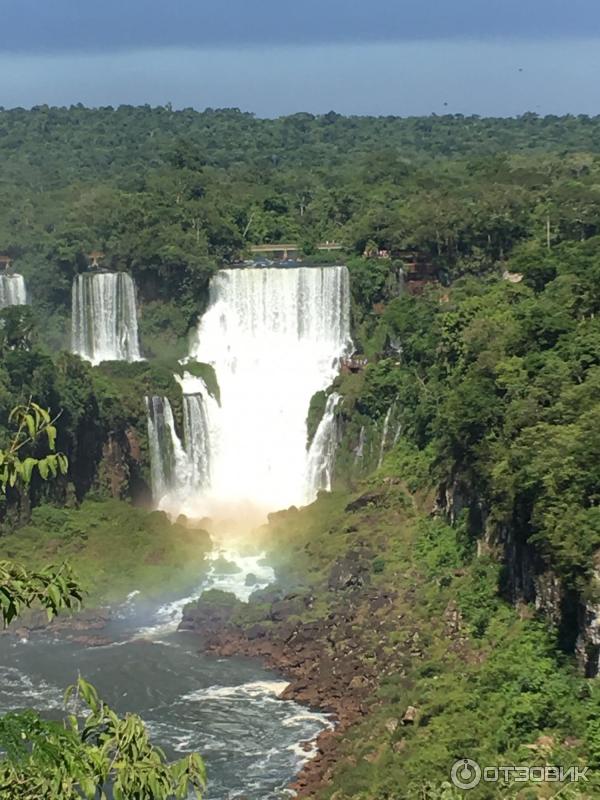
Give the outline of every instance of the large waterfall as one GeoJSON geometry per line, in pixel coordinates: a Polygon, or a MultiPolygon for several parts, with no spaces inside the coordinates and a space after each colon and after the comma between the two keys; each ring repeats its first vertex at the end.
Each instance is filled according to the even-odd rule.
{"type": "Polygon", "coordinates": [[[25,305],[27,302],[27,295],[25,282],[23,276],[18,274],[2,274],[0,277],[0,308],[16,305],[25,305]]]}
{"type": "Polygon", "coordinates": [[[125,273],[86,273],[77,276],[73,284],[72,297],[72,351],[96,365],[104,361],[118,360],[123,361],[135,361],[140,359],[135,291],[135,286],[131,277],[125,273]]]}
{"type": "MultiPolygon", "coordinates": [[[[328,488],[327,469],[314,467],[324,459],[313,450],[307,454],[307,416],[311,395],[328,387],[338,372],[339,359],[350,346],[350,293],[346,267],[317,267],[220,270],[211,281],[209,307],[200,323],[190,357],[214,366],[219,384],[221,403],[204,404],[207,415],[192,434],[189,422],[187,455],[197,464],[210,465],[204,489],[191,491],[182,505],[182,492],[193,488],[188,480],[181,482],[163,504],[166,509],[197,515],[217,515],[255,510],[261,513],[313,500],[319,488],[328,488]]],[[[198,379],[188,377],[182,381],[184,394],[197,393],[198,379]]],[[[332,447],[331,436],[323,435],[319,440],[326,449],[332,447]]],[[[204,466],[194,468],[202,473],[204,466]]]]}

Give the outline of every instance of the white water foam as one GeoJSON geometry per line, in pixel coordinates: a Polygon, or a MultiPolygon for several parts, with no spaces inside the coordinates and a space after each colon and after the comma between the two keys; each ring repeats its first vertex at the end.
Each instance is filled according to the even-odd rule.
{"type": "Polygon", "coordinates": [[[22,672],[16,667],[0,666],[0,705],[4,711],[13,711],[28,707],[38,710],[59,709],[64,708],[64,691],[58,687],[50,684],[43,680],[34,681],[26,674],[22,672]]]}
{"type": "Polygon", "coordinates": [[[72,351],[95,365],[105,361],[136,361],[141,359],[139,347],[135,285],[130,275],[121,272],[117,273],[84,273],[75,278],[72,291],[72,351]]]}
{"type": "MultiPolygon", "coordinates": [[[[211,281],[209,306],[200,323],[189,357],[214,366],[220,390],[220,405],[207,395],[203,381],[188,374],[181,380],[184,396],[202,394],[206,421],[196,425],[195,460],[202,465],[203,483],[190,484],[189,475],[182,475],[161,499],[160,507],[174,514],[181,512],[195,518],[239,516],[259,513],[263,517],[270,511],[312,501],[323,482],[322,472],[308,485],[307,461],[307,416],[311,397],[318,391],[328,388],[337,374],[341,357],[351,348],[349,276],[345,266],[313,268],[233,269],[219,271],[211,281]]],[[[332,438],[324,438],[324,444],[329,447],[332,438]]]]}
{"type": "Polygon", "coordinates": [[[254,591],[264,589],[275,580],[275,574],[271,567],[263,563],[264,554],[249,556],[225,549],[217,548],[211,552],[209,558],[212,563],[206,577],[195,591],[188,596],[164,604],[156,610],[152,624],[140,629],[135,638],[156,638],[177,630],[182,617],[182,613],[185,606],[196,600],[207,590],[216,589],[234,594],[241,602],[247,602],[254,591]],[[218,572],[218,564],[222,560],[236,567],[236,572],[218,572]],[[250,583],[249,575],[255,577],[250,583]]]}
{"type": "Polygon", "coordinates": [[[234,686],[217,686],[217,685],[194,691],[181,698],[190,702],[228,698],[238,698],[240,699],[249,697],[256,698],[279,698],[290,684],[285,681],[257,681],[234,686]]]}
{"type": "Polygon", "coordinates": [[[27,294],[25,281],[22,275],[16,274],[2,274],[0,277],[0,309],[8,306],[23,305],[27,304],[27,294]]]}

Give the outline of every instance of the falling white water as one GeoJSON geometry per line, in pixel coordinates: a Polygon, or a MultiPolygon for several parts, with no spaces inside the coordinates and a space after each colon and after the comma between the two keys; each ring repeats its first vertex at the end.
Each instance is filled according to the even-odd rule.
{"type": "Polygon", "coordinates": [[[359,438],[357,446],[354,452],[355,456],[354,460],[355,466],[361,463],[363,459],[364,455],[365,441],[365,436],[366,432],[364,426],[361,426],[359,434],[359,438]]]}
{"type": "Polygon", "coordinates": [[[190,486],[201,489],[210,485],[210,440],[208,424],[203,396],[199,394],[183,395],[184,429],[184,446],[190,462],[190,486]]]}
{"type": "Polygon", "coordinates": [[[384,419],[380,449],[377,468],[378,467],[379,469],[382,465],[388,440],[389,428],[390,421],[393,410],[395,404],[393,404],[389,407],[384,419]]]}
{"type": "Polygon", "coordinates": [[[125,273],[87,273],[79,275],[74,280],[72,294],[72,351],[96,365],[104,361],[133,361],[140,360],[135,285],[131,277],[125,273]]]}
{"type": "Polygon", "coordinates": [[[27,304],[27,295],[25,282],[23,276],[18,274],[2,274],[0,277],[0,309],[8,306],[23,305],[27,304]]]}
{"type": "Polygon", "coordinates": [[[324,414],[318,427],[309,450],[307,468],[305,489],[306,493],[305,500],[309,503],[316,498],[317,493],[322,490],[331,491],[333,471],[338,440],[338,427],[335,413],[341,398],[339,394],[333,393],[328,397],[324,414]]]}
{"type": "MultiPolygon", "coordinates": [[[[220,516],[233,510],[263,513],[314,499],[315,488],[307,485],[307,414],[312,394],[329,387],[338,370],[340,357],[350,348],[350,300],[348,270],[344,267],[302,268],[237,269],[219,271],[211,281],[209,307],[200,323],[190,357],[214,365],[220,390],[221,404],[214,402],[207,409],[207,424],[201,435],[208,433],[210,480],[206,490],[191,492],[177,510],[196,516],[220,516]]],[[[187,375],[182,384],[185,393],[193,392],[199,380],[187,375]]],[[[173,511],[174,503],[166,502],[162,506],[173,511]]],[[[180,499],[183,493],[180,486],[176,493],[180,499]]]]}
{"type": "Polygon", "coordinates": [[[210,441],[206,408],[207,393],[205,391],[194,394],[183,394],[183,442],[178,435],[172,408],[168,398],[155,396],[146,398],[148,414],[148,432],[150,449],[152,486],[153,496],[157,505],[176,510],[182,510],[187,498],[200,492],[210,484],[210,441]]]}

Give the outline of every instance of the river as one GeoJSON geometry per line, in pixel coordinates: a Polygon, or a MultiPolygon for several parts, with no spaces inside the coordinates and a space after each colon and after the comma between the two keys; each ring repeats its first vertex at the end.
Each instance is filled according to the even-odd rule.
{"type": "MultiPolygon", "coordinates": [[[[64,689],[75,681],[79,673],[96,686],[102,696],[118,713],[134,712],[144,718],[154,742],[162,747],[171,759],[193,752],[200,752],[206,762],[209,782],[205,800],[272,800],[289,796],[286,787],[307,757],[305,744],[331,723],[323,716],[293,702],[278,700],[286,682],[251,659],[224,659],[200,652],[197,636],[176,630],[182,607],[191,597],[148,608],[133,591],[127,603],[117,609],[102,635],[112,642],[104,646],[90,647],[44,633],[33,635],[27,642],[12,635],[0,636],[0,712],[32,707],[54,718],[61,717],[64,689]]],[[[251,572],[259,578],[259,586],[267,585],[273,574],[257,557],[235,557],[241,571],[229,576],[216,574],[214,568],[192,597],[211,587],[232,591],[245,600],[253,589],[246,586],[245,576],[251,572]]]]}

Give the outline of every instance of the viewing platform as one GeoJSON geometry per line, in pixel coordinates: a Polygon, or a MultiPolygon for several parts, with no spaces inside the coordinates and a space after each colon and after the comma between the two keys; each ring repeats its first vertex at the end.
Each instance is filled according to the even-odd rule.
{"type": "MultiPolygon", "coordinates": [[[[296,255],[300,252],[301,248],[298,244],[292,243],[273,243],[269,244],[255,245],[250,247],[250,252],[254,255],[273,255],[282,260],[289,260],[291,253],[296,255]]],[[[316,249],[320,251],[339,251],[344,248],[341,244],[333,242],[327,242],[317,245],[316,249]]]]}

